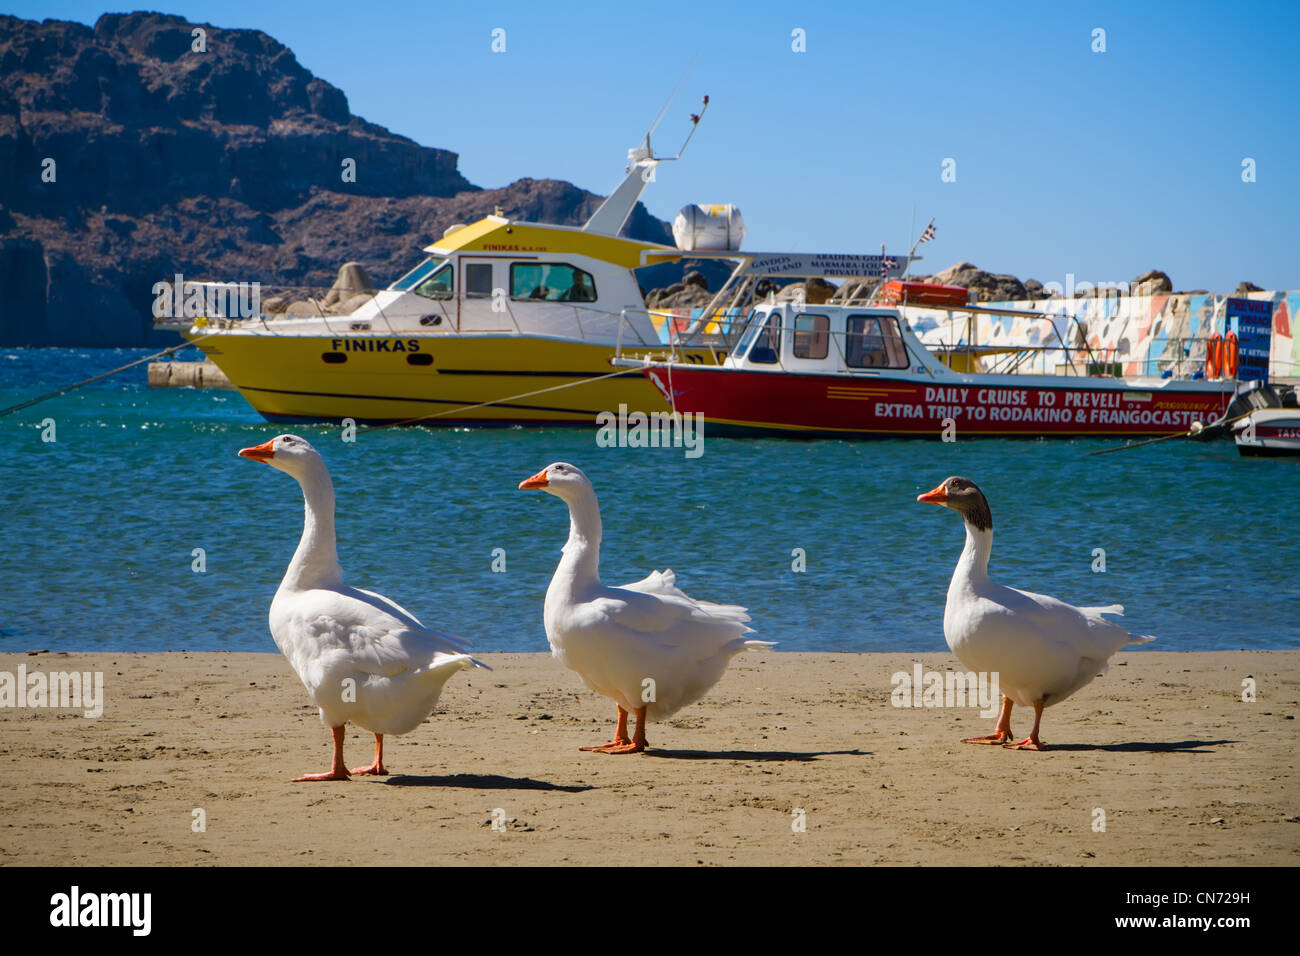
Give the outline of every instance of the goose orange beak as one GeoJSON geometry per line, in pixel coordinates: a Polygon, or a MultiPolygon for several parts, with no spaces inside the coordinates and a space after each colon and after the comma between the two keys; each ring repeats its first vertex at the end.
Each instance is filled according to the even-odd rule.
{"type": "Polygon", "coordinates": [[[947,497],[945,484],[941,484],[929,492],[917,496],[916,501],[937,504],[942,504],[947,501],[947,497]]]}
{"type": "Polygon", "coordinates": [[[534,475],[521,482],[518,486],[519,489],[534,489],[547,487],[549,483],[545,468],[534,475]]]}
{"type": "Polygon", "coordinates": [[[273,445],[274,438],[260,445],[241,449],[238,453],[239,456],[258,461],[266,462],[274,457],[273,445]]]}

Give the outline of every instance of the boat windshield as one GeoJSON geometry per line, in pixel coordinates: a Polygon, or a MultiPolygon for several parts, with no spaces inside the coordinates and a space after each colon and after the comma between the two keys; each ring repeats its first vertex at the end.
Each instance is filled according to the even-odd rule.
{"type": "Polygon", "coordinates": [[[446,257],[429,257],[392,284],[391,288],[400,291],[412,291],[427,298],[446,299],[451,297],[453,290],[453,279],[454,271],[446,257]]]}
{"type": "Polygon", "coordinates": [[[758,315],[756,309],[751,309],[749,313],[748,324],[733,351],[733,356],[736,361],[743,359],[750,345],[764,324],[766,317],[758,315]]]}
{"type": "Polygon", "coordinates": [[[762,364],[778,364],[781,351],[781,314],[778,310],[768,314],[766,323],[762,327],[749,355],[749,361],[762,364]]]}

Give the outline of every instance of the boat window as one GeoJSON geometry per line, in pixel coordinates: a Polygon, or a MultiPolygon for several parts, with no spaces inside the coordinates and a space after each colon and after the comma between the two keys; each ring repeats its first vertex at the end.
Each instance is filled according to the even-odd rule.
{"type": "Polygon", "coordinates": [[[437,300],[446,300],[451,298],[453,293],[454,271],[451,263],[447,263],[413,286],[412,291],[424,297],[437,300]]]}
{"type": "Polygon", "coordinates": [[[440,265],[447,261],[439,256],[425,259],[391,285],[392,290],[408,291],[415,287],[420,281],[426,278],[440,265]]]}
{"type": "Polygon", "coordinates": [[[781,313],[777,311],[769,315],[765,324],[762,328],[749,354],[749,360],[754,363],[767,364],[776,364],[780,355],[781,341],[781,313]]]}
{"type": "Polygon", "coordinates": [[[894,316],[883,315],[856,315],[847,318],[845,358],[848,367],[867,368],[904,368],[908,366],[907,354],[894,316]]]}
{"type": "Polygon", "coordinates": [[[486,297],[492,295],[492,263],[487,263],[467,264],[465,276],[465,296],[473,296],[486,297]]]}
{"type": "Polygon", "coordinates": [[[513,263],[510,270],[511,278],[511,295],[513,299],[571,302],[594,302],[598,299],[593,278],[589,273],[567,264],[513,263]]]}
{"type": "Polygon", "coordinates": [[[763,318],[757,315],[757,309],[750,309],[746,322],[746,327],[731,354],[737,361],[742,360],[749,346],[757,335],[763,324],[763,318]]]}
{"type": "Polygon", "coordinates": [[[804,359],[825,359],[828,354],[829,328],[829,318],[823,315],[799,314],[794,316],[792,349],[794,357],[804,359]]]}

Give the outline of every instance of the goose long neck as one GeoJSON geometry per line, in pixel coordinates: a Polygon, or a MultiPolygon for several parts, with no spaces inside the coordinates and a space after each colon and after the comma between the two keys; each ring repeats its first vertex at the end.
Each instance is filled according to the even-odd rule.
{"type": "Polygon", "coordinates": [[[332,481],[323,465],[309,470],[298,479],[304,494],[304,527],[300,541],[281,586],[295,590],[342,586],[343,577],[337,554],[335,528],[335,499],[332,481]]]}
{"type": "Polygon", "coordinates": [[[596,493],[588,491],[568,501],[571,521],[569,537],[564,547],[560,567],[572,580],[575,585],[592,584],[599,582],[599,554],[602,532],[602,525],[596,493]]]}
{"type": "Polygon", "coordinates": [[[993,540],[993,532],[991,528],[983,529],[975,527],[969,520],[965,522],[966,542],[958,562],[954,583],[960,578],[973,582],[983,582],[989,580],[987,571],[993,540]]]}

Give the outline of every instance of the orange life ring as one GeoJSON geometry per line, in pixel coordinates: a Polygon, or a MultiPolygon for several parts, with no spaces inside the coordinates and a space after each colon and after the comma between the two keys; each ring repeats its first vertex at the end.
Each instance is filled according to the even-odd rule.
{"type": "Polygon", "coordinates": [[[1205,379],[1218,379],[1222,370],[1222,336],[1216,332],[1208,339],[1206,348],[1205,379]]]}
{"type": "Polygon", "coordinates": [[[1235,379],[1237,374],[1239,363],[1239,343],[1236,333],[1230,331],[1225,338],[1222,350],[1223,377],[1235,379]]]}

